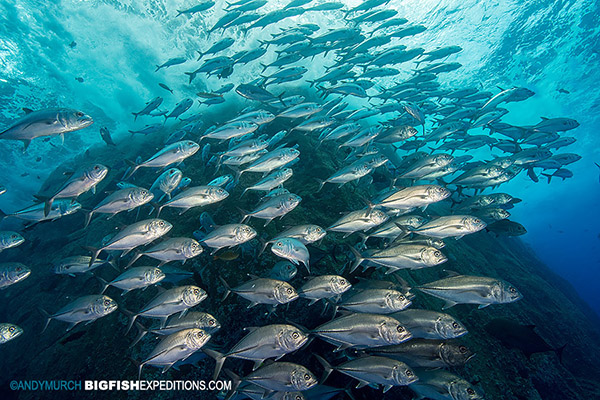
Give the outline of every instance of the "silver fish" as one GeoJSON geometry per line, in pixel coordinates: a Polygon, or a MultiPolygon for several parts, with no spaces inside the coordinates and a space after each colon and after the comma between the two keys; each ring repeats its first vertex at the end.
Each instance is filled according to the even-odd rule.
{"type": "Polygon", "coordinates": [[[317,225],[309,224],[299,225],[291,227],[275,236],[271,241],[274,241],[283,238],[293,238],[298,240],[304,244],[308,244],[316,242],[322,239],[326,234],[326,230],[317,225]]]}
{"type": "Polygon", "coordinates": [[[326,341],[338,346],[338,351],[350,347],[361,349],[402,343],[412,337],[411,333],[396,320],[391,317],[383,315],[360,313],[362,314],[352,314],[340,317],[325,323],[314,329],[311,332],[326,341]]]}
{"type": "Polygon", "coordinates": [[[21,140],[24,144],[24,152],[32,140],[38,137],[60,135],[85,128],[93,123],[93,118],[80,111],[64,108],[57,108],[55,109],[47,109],[36,111],[25,109],[26,115],[18,120],[0,133],[0,139],[13,140],[21,140]]]}
{"type": "Polygon", "coordinates": [[[252,383],[271,391],[305,391],[317,385],[318,381],[312,372],[305,367],[294,363],[284,362],[275,362],[264,366],[254,371],[241,379],[234,374],[228,371],[229,375],[234,376],[234,391],[241,381],[252,383]]]}
{"type": "Polygon", "coordinates": [[[297,207],[302,200],[300,196],[293,194],[281,194],[269,198],[262,203],[252,212],[244,212],[242,222],[251,217],[266,219],[265,226],[269,224],[274,219],[278,217],[282,217],[297,207]]]}
{"type": "Polygon", "coordinates": [[[320,300],[336,297],[348,291],[353,286],[344,278],[337,275],[323,275],[312,277],[302,285],[298,291],[299,296],[310,300],[309,306],[320,300]]]}
{"type": "Polygon", "coordinates": [[[275,306],[288,303],[298,298],[298,294],[292,286],[286,282],[272,279],[256,277],[235,288],[230,288],[223,278],[220,279],[226,287],[226,291],[223,300],[232,292],[250,301],[248,308],[252,307],[258,304],[269,304],[275,306]]]}
{"type": "Polygon", "coordinates": [[[358,388],[369,385],[382,385],[384,393],[395,386],[406,386],[416,382],[418,378],[413,370],[407,365],[400,361],[385,357],[375,356],[365,356],[352,360],[343,363],[334,367],[330,365],[327,361],[320,356],[316,355],[317,358],[325,368],[324,382],[333,370],[340,372],[355,379],[359,380],[358,388]]]}
{"type": "Polygon", "coordinates": [[[355,270],[363,261],[368,261],[388,268],[387,274],[393,272],[399,269],[417,269],[435,266],[443,263],[448,260],[441,251],[436,248],[423,245],[413,244],[400,244],[398,245],[381,250],[376,249],[370,250],[361,255],[357,250],[351,247],[351,249],[355,256],[355,261],[351,268],[351,272],[355,270]]]}
{"type": "Polygon", "coordinates": [[[191,208],[204,206],[218,202],[223,200],[229,196],[229,193],[223,188],[216,186],[196,186],[194,187],[189,187],[175,196],[171,200],[157,207],[157,216],[160,215],[161,210],[165,207],[172,207],[181,209],[180,215],[184,213],[191,208]]]}
{"type": "Polygon", "coordinates": [[[368,350],[368,353],[387,357],[404,362],[414,367],[435,368],[463,367],[475,354],[465,346],[451,341],[438,340],[418,339],[414,339],[398,345],[388,346],[368,350]]]}
{"type": "Polygon", "coordinates": [[[278,256],[286,259],[297,265],[301,263],[307,270],[310,275],[310,269],[309,265],[310,261],[310,255],[308,250],[302,242],[294,238],[284,237],[285,238],[278,239],[274,241],[271,249],[274,254],[278,256]]]}
{"type": "Polygon", "coordinates": [[[166,337],[159,343],[145,360],[138,364],[138,380],[140,379],[143,366],[148,365],[163,367],[163,373],[176,363],[185,359],[203,347],[210,339],[212,336],[201,329],[191,328],[174,333],[166,337]]]}
{"type": "Polygon", "coordinates": [[[279,261],[274,265],[269,274],[269,277],[272,279],[280,280],[288,282],[296,276],[298,271],[297,267],[292,263],[288,261],[279,261]]]}
{"type": "Polygon", "coordinates": [[[410,231],[421,235],[438,238],[454,237],[457,239],[461,239],[464,235],[477,232],[485,228],[488,225],[480,219],[476,217],[468,215],[452,215],[439,217],[426,224],[416,229],[410,231]]]}
{"type": "Polygon", "coordinates": [[[367,290],[354,291],[349,293],[343,297],[341,302],[337,303],[336,305],[347,310],[360,313],[383,314],[389,314],[403,310],[410,306],[412,303],[402,292],[391,289],[365,289],[367,290]]]}
{"type": "Polygon", "coordinates": [[[450,315],[431,310],[419,309],[409,309],[392,314],[391,316],[396,319],[412,333],[413,338],[434,339],[451,339],[463,336],[469,332],[462,323],[450,315]]]}
{"type": "Polygon", "coordinates": [[[129,178],[140,168],[159,168],[166,167],[173,164],[179,163],[185,159],[195,154],[199,150],[200,146],[196,143],[188,140],[176,142],[166,146],[141,164],[129,162],[131,168],[125,179],[129,178]]]}
{"type": "Polygon", "coordinates": [[[305,345],[309,341],[309,336],[300,329],[292,325],[278,324],[272,324],[247,330],[251,331],[227,352],[223,354],[213,350],[205,352],[216,360],[216,365],[213,379],[217,378],[224,362],[228,358],[237,358],[247,360],[255,361],[255,369],[263,363],[265,359],[274,358],[278,359],[287,354],[296,351],[305,345]]]}
{"type": "Polygon", "coordinates": [[[161,174],[154,182],[150,188],[150,192],[152,192],[158,203],[166,196],[169,200],[171,198],[171,194],[179,185],[182,181],[183,175],[182,171],[176,168],[170,168],[161,174]]]}
{"type": "Polygon", "coordinates": [[[159,268],[146,266],[148,267],[139,267],[131,268],[122,273],[111,281],[109,282],[103,282],[103,287],[101,293],[103,293],[110,285],[124,291],[120,294],[123,295],[133,290],[147,287],[158,283],[163,280],[166,276],[159,268]]]}
{"type": "Polygon", "coordinates": [[[71,198],[75,199],[82,194],[90,190],[95,190],[96,185],[105,178],[108,172],[108,168],[100,164],[94,164],[94,165],[83,167],[74,172],[66,182],[56,191],[51,195],[47,196],[43,195],[36,195],[35,197],[39,200],[44,202],[44,216],[48,216],[52,208],[52,204],[55,199],[64,198],[71,198]]]}
{"type": "Polygon", "coordinates": [[[91,266],[102,250],[124,250],[122,256],[135,248],[149,243],[164,235],[171,230],[172,224],[161,219],[149,219],[134,223],[126,227],[111,238],[99,248],[87,248],[93,253],[90,262],[91,266]]]}
{"type": "Polygon", "coordinates": [[[0,323],[0,344],[3,344],[9,341],[14,339],[19,336],[24,332],[22,328],[14,324],[8,323],[0,323]]]}
{"type": "Polygon", "coordinates": [[[413,383],[410,387],[417,395],[423,398],[427,398],[445,400],[482,400],[485,398],[476,391],[474,387],[468,381],[453,373],[440,369],[433,370],[427,369],[415,369],[415,373],[419,376],[419,381],[413,383]]]}
{"type": "Polygon", "coordinates": [[[423,292],[446,301],[443,309],[449,308],[457,304],[478,304],[480,309],[493,304],[512,303],[522,298],[521,293],[513,286],[509,283],[499,279],[477,276],[459,275],[455,275],[417,287],[423,292]]]}
{"type": "Polygon", "coordinates": [[[223,225],[216,228],[199,241],[214,249],[211,254],[216,253],[220,248],[231,247],[242,244],[256,237],[257,233],[252,227],[244,224],[230,224],[226,225],[223,225]]]}
{"type": "Polygon", "coordinates": [[[75,275],[89,272],[101,266],[108,264],[116,268],[113,261],[96,259],[92,264],[90,264],[91,256],[71,256],[63,259],[53,265],[52,272],[56,274],[76,276],[75,275]]]}
{"type": "Polygon", "coordinates": [[[128,264],[128,267],[134,263],[139,258],[144,255],[161,261],[158,266],[159,267],[171,261],[182,261],[183,264],[187,260],[197,256],[202,253],[203,250],[199,243],[194,239],[182,237],[177,237],[173,238],[169,238],[153,246],[134,255],[128,264]]]}
{"type": "Polygon", "coordinates": [[[387,221],[389,217],[381,211],[377,210],[359,210],[348,213],[344,216],[327,228],[327,230],[346,233],[345,237],[346,237],[355,232],[360,231],[366,231],[387,221]]]}
{"type": "Polygon", "coordinates": [[[19,282],[27,278],[31,274],[31,270],[22,263],[6,263],[0,264],[0,290],[5,289],[9,286],[19,282]]]}
{"type": "Polygon", "coordinates": [[[0,252],[6,249],[11,248],[18,246],[26,240],[18,233],[13,231],[0,231],[0,252]]]}
{"type": "Polygon", "coordinates": [[[161,327],[164,327],[168,317],[179,312],[183,317],[190,308],[194,307],[207,298],[207,292],[197,286],[189,285],[176,287],[166,290],[159,294],[152,300],[144,306],[140,312],[134,313],[124,310],[125,313],[129,315],[130,320],[128,325],[127,332],[128,332],[138,316],[161,319],[161,327]]]}
{"type": "Polygon", "coordinates": [[[91,295],[78,298],[65,306],[55,313],[51,315],[40,309],[43,312],[47,319],[43,330],[45,330],[52,319],[70,323],[67,332],[81,322],[90,322],[107,315],[111,313],[117,309],[117,303],[109,297],[104,295],[91,295]]]}
{"type": "Polygon", "coordinates": [[[155,197],[149,190],[138,187],[119,189],[108,196],[89,212],[86,212],[85,227],[87,227],[94,213],[110,214],[111,217],[123,211],[129,211],[148,203],[155,197]]]}
{"type": "Polygon", "coordinates": [[[267,191],[267,192],[281,185],[293,176],[293,170],[289,168],[284,168],[273,172],[268,175],[255,184],[244,189],[244,190],[240,196],[241,197],[249,190],[267,191]]]}

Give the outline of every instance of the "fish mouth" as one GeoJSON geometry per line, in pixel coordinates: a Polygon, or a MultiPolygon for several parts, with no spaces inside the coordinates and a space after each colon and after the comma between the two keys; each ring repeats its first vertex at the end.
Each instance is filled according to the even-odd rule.
{"type": "Polygon", "coordinates": [[[89,126],[93,124],[93,122],[94,122],[92,117],[87,115],[84,115],[78,119],[78,125],[80,128],[84,128],[89,126]]]}

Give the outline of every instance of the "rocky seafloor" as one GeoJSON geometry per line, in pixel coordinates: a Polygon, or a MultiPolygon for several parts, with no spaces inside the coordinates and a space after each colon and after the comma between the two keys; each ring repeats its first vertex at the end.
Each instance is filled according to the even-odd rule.
{"type": "MultiPolygon", "coordinates": [[[[447,310],[468,328],[469,334],[459,340],[477,354],[465,367],[454,371],[477,386],[487,399],[507,399],[584,400],[600,398],[600,322],[568,283],[549,270],[520,238],[500,237],[483,231],[457,240],[448,240],[444,252],[450,260],[441,266],[413,271],[401,271],[396,273],[413,286],[441,278],[445,269],[461,273],[502,278],[517,286],[524,298],[513,304],[494,305],[483,309],[470,305],[459,305],[447,310]],[[562,363],[552,351],[526,357],[520,350],[507,348],[483,329],[487,322],[500,317],[536,326],[536,331],[553,347],[565,346],[562,363]]],[[[26,243],[2,253],[2,261],[19,261],[29,266],[33,272],[26,280],[0,292],[0,321],[15,322],[26,330],[22,336],[1,346],[0,379],[0,398],[34,399],[39,398],[163,398],[194,399],[215,398],[216,392],[146,392],[12,391],[8,384],[13,380],[137,380],[137,370],[130,358],[142,360],[157,342],[150,334],[130,350],[136,332],[125,335],[126,317],[119,311],[65,334],[66,324],[53,320],[45,332],[41,333],[45,321],[38,308],[53,312],[80,295],[99,293],[102,284],[91,275],[73,277],[53,275],[50,270],[52,262],[68,255],[87,254],[82,246],[96,245],[117,227],[133,222],[135,213],[121,214],[109,220],[96,216],[87,229],[83,229],[83,215],[78,213],[53,222],[40,224],[25,231],[26,243]]],[[[322,304],[309,306],[306,300],[299,299],[269,316],[265,305],[247,309],[248,302],[233,294],[223,301],[224,288],[218,276],[234,286],[248,279],[247,274],[265,276],[278,259],[268,249],[259,258],[250,248],[231,261],[216,259],[206,251],[180,268],[196,272],[178,284],[196,284],[205,289],[210,296],[195,309],[212,313],[222,324],[221,330],[212,337],[210,344],[227,350],[244,335],[243,328],[287,321],[313,328],[331,318],[331,313],[321,314],[322,304]]],[[[287,138],[288,143],[297,143],[301,152],[300,161],[293,167],[294,175],[285,187],[303,198],[301,204],[289,214],[263,228],[263,221],[254,219],[250,222],[263,238],[269,238],[287,226],[311,222],[327,228],[342,213],[364,207],[357,193],[372,194],[390,184],[384,172],[377,172],[372,183],[337,187],[329,184],[318,194],[315,177],[324,179],[342,165],[342,157],[332,157],[337,146],[329,143],[316,149],[315,140],[308,135],[294,133],[287,138]]],[[[112,167],[109,175],[99,186],[96,195],[89,193],[80,198],[87,209],[99,202],[108,190],[114,190],[125,168],[123,158],[135,159],[138,150],[146,157],[165,139],[158,134],[153,137],[135,138],[115,149],[98,145],[73,160],[72,164],[97,161],[112,167]]],[[[190,236],[199,226],[198,216],[207,210],[218,224],[239,222],[241,216],[236,207],[252,210],[259,198],[257,193],[247,194],[239,201],[242,188],[257,180],[258,174],[247,173],[226,201],[200,209],[192,209],[182,216],[172,209],[163,210],[161,217],[175,224],[169,236],[190,236]]],[[[360,240],[356,234],[342,240],[342,235],[330,232],[311,254],[312,274],[339,273],[350,256],[342,244],[352,244],[360,240]]],[[[188,364],[161,374],[161,370],[150,366],[144,368],[142,379],[210,380],[214,366],[214,360],[204,358],[195,365],[188,364]]],[[[305,365],[320,377],[322,369],[312,353],[332,354],[333,346],[316,339],[306,348],[283,358],[305,365]]],[[[110,287],[106,293],[128,310],[138,310],[157,293],[155,287],[121,296],[119,290],[110,287]]],[[[355,399],[412,399],[412,391],[404,386],[386,392],[367,387],[351,390],[355,399]]],[[[214,178],[214,168],[203,165],[198,154],[180,168],[197,184],[204,184],[214,178]]],[[[413,307],[441,310],[442,301],[416,291],[413,307]]],[[[354,387],[357,382],[334,372],[326,383],[331,386],[354,387]]],[[[156,171],[141,171],[135,175],[135,183],[148,188],[156,176],[156,171]]],[[[250,371],[253,363],[228,359],[226,366],[242,375],[250,371]]],[[[392,278],[373,268],[346,276],[354,283],[356,276],[384,279],[392,278]]],[[[451,212],[448,203],[427,208],[427,213],[433,215],[451,212]]],[[[112,279],[117,273],[109,267],[101,267],[96,273],[106,279],[112,279]]],[[[301,285],[306,271],[299,267],[299,273],[291,282],[296,288],[301,285]]],[[[137,265],[154,265],[155,261],[144,257],[137,265]]],[[[67,165],[54,172],[50,179],[59,176],[67,165]]],[[[276,132],[280,127],[276,122],[268,128],[276,132]]],[[[141,320],[147,327],[151,320],[141,320]]]]}

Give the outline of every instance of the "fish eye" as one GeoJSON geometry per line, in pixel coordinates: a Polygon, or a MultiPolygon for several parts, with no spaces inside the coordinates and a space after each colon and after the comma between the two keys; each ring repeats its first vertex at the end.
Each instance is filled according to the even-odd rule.
{"type": "Polygon", "coordinates": [[[516,293],[516,289],[514,287],[510,287],[510,289],[509,289],[511,293],[516,293]]]}
{"type": "Polygon", "coordinates": [[[405,296],[401,295],[399,295],[398,298],[400,300],[405,300],[405,296]]]}
{"type": "Polygon", "coordinates": [[[476,394],[475,393],[475,391],[471,388],[467,388],[467,394],[472,395],[476,394]]]}
{"type": "Polygon", "coordinates": [[[164,226],[164,222],[162,221],[160,221],[159,224],[160,226],[164,226]]]}
{"type": "Polygon", "coordinates": [[[465,353],[467,352],[467,348],[464,346],[459,346],[459,350],[461,353],[465,353]]]}
{"type": "Polygon", "coordinates": [[[96,170],[100,169],[98,165],[96,165],[95,167],[94,165],[94,170],[96,170]]]}
{"type": "Polygon", "coordinates": [[[76,113],[77,117],[83,117],[84,116],[83,112],[78,112],[76,113]]]}
{"type": "Polygon", "coordinates": [[[453,322],[452,325],[453,328],[457,329],[459,326],[457,322],[453,322]]]}
{"type": "Polygon", "coordinates": [[[410,376],[409,377],[413,376],[413,372],[410,370],[406,370],[406,376],[410,376]]]}
{"type": "Polygon", "coordinates": [[[19,272],[23,269],[21,267],[17,267],[16,270],[18,272],[19,272]]]}
{"type": "Polygon", "coordinates": [[[210,320],[209,323],[210,326],[214,326],[215,325],[215,321],[214,320],[210,320]]]}
{"type": "Polygon", "coordinates": [[[110,305],[110,301],[108,300],[104,300],[104,304],[105,306],[109,306],[110,305]]]}
{"type": "Polygon", "coordinates": [[[9,332],[13,332],[15,330],[14,326],[12,326],[9,328],[9,332]]]}
{"type": "Polygon", "coordinates": [[[306,373],[304,376],[305,381],[306,380],[310,380],[311,376],[310,378],[310,374],[306,373]]]}
{"type": "Polygon", "coordinates": [[[397,328],[397,332],[401,333],[405,331],[405,330],[402,326],[398,326],[397,328]]]}
{"type": "Polygon", "coordinates": [[[293,338],[296,339],[299,337],[299,333],[298,332],[294,332],[292,335],[293,338]]]}
{"type": "Polygon", "coordinates": [[[288,288],[287,291],[288,294],[291,294],[292,293],[292,289],[290,288],[288,288]]]}
{"type": "Polygon", "coordinates": [[[199,289],[194,289],[194,294],[198,295],[200,293],[199,289]]]}
{"type": "Polygon", "coordinates": [[[437,257],[441,256],[441,252],[437,251],[433,254],[437,257]]]}

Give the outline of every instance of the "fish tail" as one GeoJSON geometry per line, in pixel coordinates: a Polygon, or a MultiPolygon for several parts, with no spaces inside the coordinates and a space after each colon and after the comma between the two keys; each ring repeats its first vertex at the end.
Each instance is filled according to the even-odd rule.
{"type": "Polygon", "coordinates": [[[95,261],[102,250],[101,248],[97,248],[89,246],[83,246],[83,248],[92,253],[92,255],[90,259],[89,266],[91,267],[94,262],[95,261]]]}
{"type": "Polygon", "coordinates": [[[109,286],[109,282],[108,282],[102,278],[96,275],[94,275],[100,282],[102,284],[102,288],[100,292],[100,294],[104,294],[105,291],[108,287],[109,286]]]}
{"type": "Polygon", "coordinates": [[[0,221],[1,221],[8,216],[7,215],[7,214],[0,209],[0,221]]]}
{"type": "Polygon", "coordinates": [[[141,374],[144,363],[136,360],[131,357],[129,357],[129,359],[135,366],[137,370],[138,368],[138,381],[141,380],[141,374]]]}
{"type": "Polygon", "coordinates": [[[217,379],[220,373],[224,363],[227,357],[223,354],[217,351],[210,349],[205,348],[203,351],[204,353],[215,360],[216,362],[215,368],[212,379],[215,380],[217,379]]]}
{"type": "Polygon", "coordinates": [[[261,72],[261,74],[265,72],[265,71],[269,66],[262,63],[259,63],[263,68],[261,72]]]}
{"type": "Polygon", "coordinates": [[[548,184],[550,183],[553,175],[549,174],[542,173],[540,174],[548,178],[548,184]]]}
{"type": "Polygon", "coordinates": [[[142,253],[140,252],[136,252],[130,260],[126,266],[125,269],[127,269],[137,261],[142,255],[142,253]]]}
{"type": "Polygon", "coordinates": [[[42,202],[44,202],[44,216],[46,217],[50,213],[52,205],[54,199],[43,196],[34,195],[34,197],[38,200],[42,202]]]}
{"type": "Polygon", "coordinates": [[[241,382],[241,378],[232,371],[228,369],[224,369],[224,371],[229,377],[232,381],[232,385],[231,390],[228,394],[225,400],[230,400],[235,394],[241,382]]]}
{"type": "Polygon", "coordinates": [[[107,260],[106,264],[107,263],[109,265],[119,273],[121,273],[121,271],[118,266],[117,263],[117,259],[110,259],[112,260],[107,260]]]}
{"type": "Polygon", "coordinates": [[[224,295],[221,301],[225,300],[231,292],[231,288],[222,276],[219,276],[219,278],[225,287],[226,290],[224,295]]]}
{"type": "Polygon", "coordinates": [[[315,178],[319,183],[319,187],[317,191],[316,192],[316,193],[320,192],[326,183],[326,181],[324,180],[320,180],[322,179],[315,178]]]}
{"type": "Polygon", "coordinates": [[[52,318],[50,314],[40,307],[38,307],[38,311],[46,318],[46,321],[43,328],[41,332],[42,333],[46,330],[52,318]]]}
{"type": "Polygon", "coordinates": [[[288,107],[287,106],[284,101],[283,97],[285,93],[285,91],[284,91],[277,96],[281,103],[284,107],[288,107]]]}
{"type": "Polygon", "coordinates": [[[140,323],[136,321],[135,325],[138,331],[138,333],[132,344],[128,348],[132,348],[148,333],[148,329],[147,329],[140,323]]]}
{"type": "Polygon", "coordinates": [[[165,205],[164,204],[162,205],[157,204],[153,205],[154,207],[155,209],[156,207],[157,213],[156,218],[158,218],[162,210],[165,205]]]}
{"type": "Polygon", "coordinates": [[[156,65],[156,69],[155,71],[156,73],[159,69],[160,70],[161,67],[158,65],[156,65]]]}
{"type": "Polygon", "coordinates": [[[92,214],[93,216],[93,211],[91,210],[85,210],[81,209],[84,214],[85,219],[84,224],[84,230],[88,226],[91,220],[92,214]]]}
{"type": "Polygon", "coordinates": [[[136,121],[139,114],[140,113],[132,113],[133,116],[134,114],[134,121],[136,121]]]}
{"type": "Polygon", "coordinates": [[[326,380],[333,370],[333,367],[322,357],[314,353],[315,357],[324,368],[323,376],[322,377],[320,381],[322,384],[326,380]]]}
{"type": "Polygon", "coordinates": [[[128,310],[123,307],[119,307],[119,308],[129,319],[128,324],[125,334],[126,336],[135,322],[138,315],[128,310]]]}
{"type": "Polygon", "coordinates": [[[126,180],[130,178],[137,170],[140,166],[136,163],[130,160],[127,160],[126,158],[125,162],[130,166],[130,169],[128,173],[123,178],[123,180],[126,180]]]}
{"type": "Polygon", "coordinates": [[[177,12],[176,18],[177,17],[181,15],[185,13],[184,12],[180,10],[176,10],[177,12]]]}
{"type": "Polygon", "coordinates": [[[355,257],[355,261],[354,261],[350,270],[350,272],[352,272],[365,260],[362,256],[358,251],[358,250],[351,246],[348,246],[355,257]]]}

